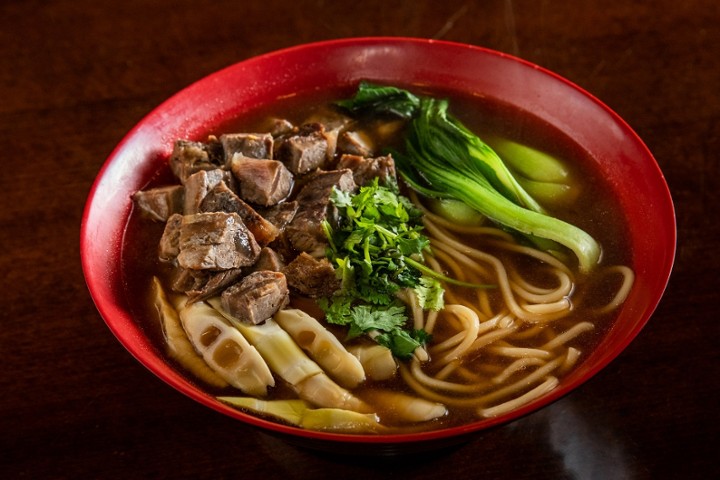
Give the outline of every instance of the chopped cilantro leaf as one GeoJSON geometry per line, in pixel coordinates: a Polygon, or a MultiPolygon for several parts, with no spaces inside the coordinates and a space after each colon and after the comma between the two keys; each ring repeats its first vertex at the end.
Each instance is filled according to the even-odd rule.
{"type": "Polygon", "coordinates": [[[428,337],[424,331],[410,332],[405,306],[398,302],[396,295],[400,289],[409,288],[416,290],[424,308],[441,309],[443,289],[437,280],[426,277],[418,266],[430,242],[421,232],[421,213],[409,199],[398,194],[396,185],[380,186],[376,178],[371,184],[364,186],[355,194],[334,190],[330,199],[340,212],[340,226],[333,229],[327,222],[322,226],[329,240],[327,255],[335,267],[337,276],[342,280],[342,288],[334,297],[320,301],[328,322],[349,327],[348,336],[353,337],[371,332],[375,340],[391,349],[397,358],[408,358],[417,347],[422,346],[428,337]]]}
{"type": "Polygon", "coordinates": [[[353,337],[374,330],[390,332],[402,328],[407,320],[405,313],[405,308],[402,306],[390,306],[382,308],[368,305],[359,305],[352,309],[352,322],[348,336],[353,337]]]}
{"type": "Polygon", "coordinates": [[[411,333],[404,330],[396,329],[396,330],[378,335],[375,339],[378,343],[385,346],[391,350],[395,356],[402,359],[406,359],[410,358],[417,347],[426,343],[429,339],[429,335],[424,330],[415,330],[411,333]]]}
{"type": "Polygon", "coordinates": [[[431,310],[438,311],[442,309],[444,305],[444,291],[442,286],[438,280],[425,276],[420,279],[420,283],[414,290],[417,296],[420,306],[425,310],[431,310]]]}

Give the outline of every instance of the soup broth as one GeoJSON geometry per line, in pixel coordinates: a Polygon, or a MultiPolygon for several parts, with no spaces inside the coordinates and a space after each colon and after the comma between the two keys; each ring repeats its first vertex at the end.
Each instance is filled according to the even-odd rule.
{"type": "MultiPolygon", "coordinates": [[[[524,376],[552,365],[545,376],[533,381],[534,385],[544,385],[545,377],[559,380],[587,357],[613,322],[618,309],[604,307],[618,301],[617,297],[627,278],[605,267],[632,264],[624,221],[611,190],[594,169],[592,159],[570,139],[521,110],[488,99],[432,92],[433,96],[450,98],[451,111],[481,138],[505,137],[545,152],[561,160],[568,168],[577,194],[570,204],[552,205],[552,215],[586,230],[602,247],[602,266],[590,274],[579,273],[572,257],[566,253],[567,274],[559,274],[557,269],[548,268],[544,257],[526,255],[508,244],[528,248],[516,238],[486,222],[478,229],[451,230],[433,213],[428,201],[401,184],[402,191],[426,210],[424,233],[429,236],[438,272],[470,282],[498,283],[497,276],[486,261],[468,254],[468,260],[482,266],[477,272],[458,259],[450,245],[457,241],[494,258],[507,269],[510,284],[522,291],[515,299],[523,308],[570,278],[573,285],[553,303],[570,305],[550,321],[521,320],[514,315],[501,288],[477,289],[444,284],[446,309],[436,314],[423,314],[423,326],[431,325],[432,339],[426,348],[429,359],[395,360],[400,368],[390,380],[366,380],[351,390],[352,394],[372,406],[386,432],[403,432],[450,427],[476,420],[480,416],[492,416],[532,400],[532,395],[513,405],[504,403],[528,393],[514,384],[524,376]],[[446,413],[430,420],[413,422],[403,418],[401,406],[376,400],[379,392],[397,392],[447,406],[446,413]],[[554,340],[574,328],[579,332],[566,342],[554,340]],[[453,356],[465,343],[470,345],[462,355],[453,356]],[[471,340],[463,336],[468,327],[474,330],[471,340]],[[465,315],[475,315],[475,326],[466,327],[473,323],[465,315]]],[[[152,278],[157,276],[169,292],[173,266],[158,259],[158,243],[164,232],[164,223],[148,221],[135,209],[130,217],[125,234],[123,254],[123,275],[131,311],[163,356],[166,350],[165,339],[151,293],[152,278]]],[[[263,110],[249,113],[208,133],[214,135],[233,132],[268,132],[273,119],[282,118],[297,126],[324,115],[332,100],[346,96],[344,92],[330,92],[283,99],[263,110]]],[[[291,291],[288,308],[297,308],[322,321],[325,315],[315,299],[291,291]]],[[[264,400],[297,399],[295,390],[277,377],[264,400]]],[[[212,388],[185,371],[187,379],[214,396],[247,396],[233,387],[212,388]]],[[[178,183],[169,168],[164,166],[148,184],[147,189],[178,183]]],[[[403,129],[391,124],[381,146],[401,149],[403,129]]],[[[342,342],[346,341],[347,327],[324,324],[342,342]]],[[[374,345],[372,339],[356,338],[346,345],[374,345]]],[[[541,311],[554,311],[552,307],[527,307],[529,317],[541,311]]],[[[289,198],[294,198],[304,183],[298,179],[289,198]]],[[[167,360],[184,370],[174,359],[167,360]]],[[[543,395],[545,389],[532,394],[543,395]]],[[[547,392],[554,386],[548,382],[547,392]]]]}

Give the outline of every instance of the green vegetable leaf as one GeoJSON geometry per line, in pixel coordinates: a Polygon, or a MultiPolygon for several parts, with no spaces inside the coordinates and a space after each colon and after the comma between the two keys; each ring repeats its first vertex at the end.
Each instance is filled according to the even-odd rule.
{"type": "Polygon", "coordinates": [[[416,348],[427,343],[432,337],[423,330],[415,330],[412,332],[397,329],[391,332],[380,334],[375,339],[378,343],[392,350],[396,357],[403,359],[409,359],[412,355],[416,348]]]}
{"type": "Polygon", "coordinates": [[[334,191],[330,199],[339,210],[340,225],[334,229],[326,222],[323,227],[329,240],[328,257],[335,267],[337,276],[342,280],[341,289],[330,299],[322,299],[319,303],[329,323],[348,326],[348,337],[371,333],[374,339],[384,341],[398,358],[405,358],[422,344],[423,334],[409,334],[406,307],[397,301],[397,292],[404,288],[422,288],[428,292],[423,298],[432,297],[429,308],[437,305],[438,296],[442,297],[442,288],[436,280],[423,280],[423,272],[416,267],[427,268],[419,261],[410,258],[423,259],[423,251],[429,247],[429,239],[421,233],[421,213],[407,198],[402,196],[391,186],[380,186],[377,180],[361,188],[355,195],[334,191]],[[436,291],[430,294],[431,284],[436,291]]]}
{"type": "Polygon", "coordinates": [[[419,236],[415,238],[401,238],[397,240],[397,245],[398,249],[403,255],[408,256],[418,252],[422,252],[424,249],[430,245],[429,239],[424,236],[419,236]]]}
{"type": "MultiPolygon", "coordinates": [[[[425,196],[459,200],[506,229],[520,233],[537,246],[552,253],[556,252],[561,244],[576,255],[581,270],[587,272],[594,268],[600,259],[601,248],[591,236],[579,228],[547,214],[537,201],[524,189],[500,157],[485,143],[448,112],[448,100],[416,96],[420,103],[410,102],[406,104],[406,117],[411,121],[406,136],[404,155],[398,152],[393,153],[399,171],[406,182],[414,189],[425,196]]],[[[390,87],[361,84],[356,98],[372,98],[373,102],[360,102],[364,109],[375,108],[379,114],[392,108],[400,93],[390,87]],[[384,100],[390,103],[388,107],[383,105],[384,100]]]]}
{"type": "Polygon", "coordinates": [[[352,203],[351,198],[352,200],[352,194],[347,191],[337,189],[333,189],[331,193],[331,199],[332,203],[338,207],[342,207],[344,208],[349,207],[352,203]]]}
{"type": "Polygon", "coordinates": [[[421,307],[425,310],[429,310],[440,311],[444,306],[444,289],[438,280],[425,276],[420,279],[420,283],[414,289],[421,307]]]}
{"type": "Polygon", "coordinates": [[[352,323],[348,336],[352,338],[361,334],[374,330],[389,332],[402,328],[407,320],[404,306],[390,306],[381,309],[368,305],[359,305],[352,309],[352,323]]]}
{"type": "Polygon", "coordinates": [[[418,97],[405,90],[390,86],[380,86],[365,82],[361,82],[353,99],[342,100],[335,103],[357,114],[368,112],[375,114],[379,113],[392,115],[407,119],[412,117],[415,113],[419,105],[420,101],[418,97]]]}
{"type": "Polygon", "coordinates": [[[349,339],[365,334],[371,334],[376,342],[390,349],[397,358],[408,359],[417,348],[424,345],[431,337],[423,330],[406,331],[408,320],[405,306],[395,303],[385,306],[362,304],[353,305],[354,298],[346,296],[335,296],[330,300],[321,298],[318,302],[326,313],[326,320],[330,323],[340,325],[349,326],[347,335],[349,339]]]}

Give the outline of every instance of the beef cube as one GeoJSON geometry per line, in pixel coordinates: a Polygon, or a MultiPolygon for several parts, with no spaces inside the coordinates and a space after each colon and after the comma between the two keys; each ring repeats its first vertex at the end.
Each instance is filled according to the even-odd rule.
{"type": "Polygon", "coordinates": [[[342,113],[337,108],[329,107],[322,107],[313,113],[310,117],[306,119],[305,124],[313,126],[319,124],[324,128],[320,130],[324,136],[328,144],[327,153],[327,158],[330,163],[334,159],[338,144],[343,132],[347,130],[355,121],[350,117],[342,113]]]}
{"type": "Polygon", "coordinates": [[[209,161],[213,164],[217,166],[222,166],[224,163],[224,152],[222,144],[217,137],[213,135],[209,135],[207,140],[205,144],[205,148],[208,153],[209,161]]]}
{"type": "Polygon", "coordinates": [[[240,196],[246,201],[265,206],[274,205],[287,197],[292,190],[293,182],[293,175],[281,162],[274,160],[267,160],[251,159],[236,153],[231,162],[231,171],[239,183],[240,196]]]}
{"type": "Polygon", "coordinates": [[[220,141],[223,145],[225,166],[229,167],[234,155],[238,153],[245,157],[259,159],[273,159],[273,145],[274,141],[272,135],[268,133],[235,133],[233,134],[225,134],[220,136],[220,141]]]}
{"type": "Polygon", "coordinates": [[[368,158],[356,155],[345,154],[339,159],[338,168],[346,168],[352,170],[354,181],[360,186],[368,184],[375,178],[379,179],[380,184],[393,184],[397,182],[394,160],[391,155],[384,156],[373,158],[368,158]]]}
{"type": "Polygon", "coordinates": [[[185,293],[201,289],[207,282],[210,274],[206,271],[185,269],[178,266],[176,266],[173,271],[170,280],[170,286],[172,290],[176,292],[185,293]]]}
{"type": "Polygon", "coordinates": [[[251,324],[258,324],[268,319],[289,302],[289,293],[285,277],[281,272],[258,271],[250,274],[234,285],[226,289],[221,296],[221,305],[229,314],[241,321],[251,324]]]}
{"type": "MultiPolygon", "coordinates": [[[[280,118],[271,118],[267,129],[273,137],[277,137],[283,135],[289,134],[294,128],[293,124],[289,120],[280,118]]],[[[274,149],[278,145],[274,144],[274,149]]]]}
{"type": "Polygon", "coordinates": [[[260,246],[264,246],[275,240],[279,233],[278,228],[271,222],[266,219],[241,199],[223,182],[222,182],[206,195],[200,206],[200,212],[216,212],[237,213],[241,218],[260,246]]]}
{"type": "Polygon", "coordinates": [[[340,280],[336,277],[335,270],[327,258],[323,257],[318,259],[304,252],[303,252],[291,262],[283,269],[287,282],[290,287],[307,296],[314,298],[331,296],[341,285],[340,280]]]}
{"type": "Polygon", "coordinates": [[[184,190],[183,185],[174,185],[170,186],[160,187],[136,192],[132,197],[136,205],[140,210],[142,216],[157,221],[166,222],[171,215],[178,213],[183,214],[184,190]]]}
{"type": "Polygon", "coordinates": [[[266,210],[262,213],[263,217],[274,225],[279,231],[283,231],[288,224],[292,221],[297,211],[299,206],[297,201],[291,201],[289,202],[282,202],[266,210]]]}
{"type": "Polygon", "coordinates": [[[242,200],[237,196],[233,190],[229,188],[225,182],[222,181],[209,190],[200,203],[199,208],[199,213],[210,213],[214,212],[237,213],[242,217],[241,211],[241,204],[242,200]]]}
{"type": "Polygon", "coordinates": [[[277,152],[278,160],[282,161],[289,170],[295,174],[303,174],[312,171],[325,165],[328,159],[328,141],[324,134],[325,130],[321,124],[309,124],[300,128],[297,134],[291,135],[282,140],[277,152]]]}
{"type": "Polygon", "coordinates": [[[345,131],[340,134],[337,143],[337,150],[342,153],[367,157],[372,156],[373,150],[373,142],[368,136],[368,135],[361,131],[345,131]]]}
{"type": "Polygon", "coordinates": [[[340,126],[335,128],[329,129],[326,128],[323,132],[327,145],[326,155],[327,159],[325,165],[330,164],[334,159],[337,148],[337,144],[340,133],[340,126]]]}
{"type": "Polygon", "coordinates": [[[252,267],[253,271],[270,271],[281,272],[285,266],[284,262],[280,254],[271,248],[265,246],[261,251],[256,262],[252,267]]]}
{"type": "Polygon", "coordinates": [[[200,212],[200,205],[208,193],[219,184],[227,178],[228,172],[221,169],[214,169],[212,170],[203,170],[195,173],[187,178],[185,183],[184,212],[186,216],[200,212]]]}
{"type": "Polygon", "coordinates": [[[158,251],[158,255],[161,261],[171,262],[178,256],[180,249],[179,245],[181,228],[183,217],[181,214],[172,214],[166,223],[162,236],[159,243],[158,251]]]}
{"type": "Polygon", "coordinates": [[[285,232],[291,244],[296,250],[310,253],[315,256],[322,255],[327,244],[326,236],[322,226],[323,220],[333,221],[337,216],[337,210],[330,201],[330,196],[334,187],[342,191],[353,191],[356,187],[350,169],[317,172],[301,189],[296,199],[300,207],[292,221],[286,228],[285,232]]]}
{"type": "Polygon", "coordinates": [[[204,282],[200,284],[196,284],[193,288],[186,291],[190,299],[190,303],[201,301],[219,294],[227,288],[237,282],[243,276],[243,270],[239,268],[226,270],[212,274],[206,277],[204,282]]]}
{"type": "Polygon", "coordinates": [[[334,187],[342,191],[349,192],[354,191],[357,187],[353,179],[352,172],[348,169],[337,169],[339,170],[319,171],[309,176],[298,194],[296,198],[301,210],[308,206],[321,205],[326,206],[329,202],[330,196],[334,187]]]}
{"type": "Polygon", "coordinates": [[[181,267],[197,270],[224,270],[252,265],[256,261],[260,248],[238,214],[234,213],[213,212],[182,216],[182,222],[180,230],[178,263],[181,267]]]}
{"type": "Polygon", "coordinates": [[[198,171],[215,169],[219,166],[217,155],[218,146],[220,145],[214,137],[211,137],[208,143],[197,142],[185,140],[176,140],[169,162],[172,171],[179,180],[184,184],[187,178],[198,171]]]}
{"type": "Polygon", "coordinates": [[[285,231],[287,227],[294,217],[299,207],[298,202],[294,201],[282,202],[275,206],[265,210],[261,213],[267,220],[275,225],[279,233],[277,237],[270,245],[275,250],[280,253],[281,257],[288,258],[294,257],[297,253],[290,242],[285,231]]]}

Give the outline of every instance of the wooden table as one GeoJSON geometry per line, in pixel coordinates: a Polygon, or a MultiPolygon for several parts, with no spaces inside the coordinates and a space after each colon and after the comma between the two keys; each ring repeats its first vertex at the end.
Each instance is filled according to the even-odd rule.
{"type": "Polygon", "coordinates": [[[0,149],[3,167],[0,176],[0,263],[2,301],[0,331],[0,478],[348,478],[531,478],[535,479],[718,478],[718,324],[720,247],[720,4],[715,0],[632,2],[615,0],[563,1],[411,1],[398,8],[385,1],[173,1],[5,0],[0,6],[0,149]],[[679,241],[675,269],[665,296],[647,327],[618,359],[579,390],[538,413],[489,432],[457,448],[415,458],[344,458],[298,449],[203,407],[166,386],[137,363],[113,337],[95,308],[84,283],[79,256],[79,227],[84,203],[94,177],[117,142],[146,113],[176,91],[222,67],[262,53],[309,41],[371,35],[430,37],[481,45],[519,56],[554,71],[587,89],[617,111],[644,139],[666,175],[677,209],[679,241]]]}

